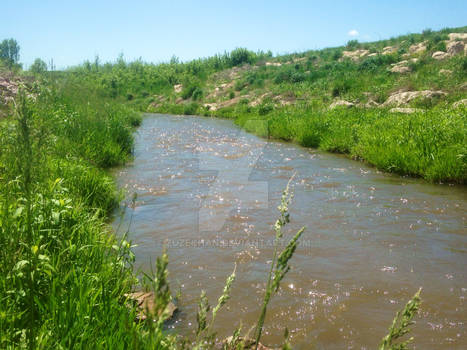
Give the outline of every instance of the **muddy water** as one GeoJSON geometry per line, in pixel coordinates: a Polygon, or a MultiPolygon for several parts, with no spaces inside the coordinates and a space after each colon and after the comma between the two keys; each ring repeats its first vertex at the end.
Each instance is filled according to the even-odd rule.
{"type": "Polygon", "coordinates": [[[375,349],[398,309],[421,287],[424,304],[412,332],[418,349],[467,349],[467,343],[467,271],[466,188],[427,184],[421,181],[381,173],[361,163],[338,156],[274,141],[269,142],[241,131],[229,121],[211,118],[149,115],[137,131],[134,163],[116,173],[120,186],[126,189],[129,197],[136,191],[138,197],[134,210],[128,209],[123,222],[115,221],[121,232],[131,223],[131,237],[136,245],[137,266],[147,270],[166,244],[170,260],[169,267],[172,290],[181,292],[180,312],[171,326],[183,334],[192,334],[196,326],[196,304],[201,290],[205,289],[212,305],[220,295],[225,280],[237,262],[237,278],[232,291],[232,298],[218,316],[216,328],[220,337],[228,336],[241,321],[247,331],[257,319],[273,249],[272,244],[274,222],[281,193],[292,174],[296,173],[293,183],[295,196],[291,208],[289,234],[303,226],[307,226],[302,241],[291,262],[293,267],[283,282],[280,292],[273,298],[268,310],[264,342],[271,345],[280,344],[285,327],[289,329],[295,349],[309,349],[312,343],[316,349],[375,349]]]}

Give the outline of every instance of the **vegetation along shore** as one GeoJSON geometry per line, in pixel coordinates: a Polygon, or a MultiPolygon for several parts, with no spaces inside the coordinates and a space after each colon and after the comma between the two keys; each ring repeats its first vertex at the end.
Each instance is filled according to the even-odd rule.
{"type": "MultiPolygon", "coordinates": [[[[279,56],[266,52],[253,52],[240,48],[232,52],[182,63],[175,57],[168,63],[152,64],[140,61],[126,62],[121,55],[115,63],[100,63],[99,58],[62,71],[51,71],[40,58],[25,72],[19,64],[19,47],[14,39],[3,41],[0,72],[0,271],[0,348],[56,348],[161,349],[222,347],[226,349],[261,348],[260,344],[266,311],[288,270],[302,230],[292,236],[283,251],[275,248],[258,323],[248,339],[246,330],[232,330],[233,337],[223,342],[215,336],[215,315],[227,303],[236,272],[227,277],[225,287],[214,307],[210,307],[205,295],[201,294],[198,315],[198,326],[194,339],[182,339],[164,328],[172,295],[168,286],[167,254],[158,259],[153,273],[141,275],[133,269],[134,257],[130,240],[124,232],[117,238],[106,223],[122,197],[108,170],[132,160],[133,132],[141,124],[142,112],[193,114],[232,119],[235,123],[260,136],[295,142],[301,145],[346,154],[385,171],[422,178],[434,182],[466,183],[467,157],[467,26],[408,35],[370,43],[349,42],[346,46],[279,56]],[[141,309],[130,293],[142,290],[152,292],[151,317],[141,317],[141,309]],[[248,124],[249,119],[265,122],[248,124]]],[[[398,315],[379,349],[406,349],[408,343],[403,340],[420,305],[419,291],[398,315]]],[[[275,228],[277,242],[284,235],[283,228],[289,221],[288,205],[292,195],[288,188],[284,191],[275,228]]],[[[283,348],[290,349],[286,331],[283,348]]]]}

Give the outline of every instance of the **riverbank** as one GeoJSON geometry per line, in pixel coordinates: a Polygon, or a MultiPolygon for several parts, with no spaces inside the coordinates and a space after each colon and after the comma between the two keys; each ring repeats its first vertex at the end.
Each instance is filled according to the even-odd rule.
{"type": "Polygon", "coordinates": [[[110,101],[103,101],[77,86],[59,87],[50,82],[28,91],[29,97],[20,93],[15,97],[16,110],[1,122],[0,135],[0,244],[1,248],[0,267],[0,347],[5,349],[20,348],[46,349],[55,348],[86,348],[91,345],[103,348],[166,348],[160,343],[168,339],[157,324],[151,327],[134,321],[139,313],[137,307],[129,305],[127,293],[146,286],[138,282],[132,267],[133,256],[130,243],[111,234],[105,220],[118,203],[120,196],[107,169],[124,163],[130,158],[133,145],[133,128],[139,124],[140,117],[125,107],[110,101]]]}
{"type": "MultiPolygon", "coordinates": [[[[154,290],[157,297],[156,305],[164,305],[171,299],[167,285],[167,256],[162,254],[157,264],[157,277],[138,280],[133,269],[134,255],[132,247],[123,233],[123,239],[117,239],[106,224],[109,214],[121,199],[112,178],[107,171],[112,167],[125,164],[132,157],[134,128],[141,122],[140,116],[117,101],[100,96],[98,92],[76,84],[71,80],[37,81],[28,91],[29,97],[16,95],[16,110],[2,121],[0,136],[2,147],[0,154],[1,175],[0,180],[0,215],[1,245],[9,249],[2,250],[0,288],[2,299],[0,310],[1,347],[64,348],[85,347],[89,344],[98,344],[104,348],[129,347],[169,349],[178,347],[183,341],[165,333],[163,325],[164,317],[157,318],[157,322],[134,322],[141,311],[129,301],[130,292],[142,289],[154,290]]],[[[264,123],[245,123],[244,127],[253,127],[252,131],[259,133],[264,123]]]]}
{"type": "Polygon", "coordinates": [[[96,93],[103,98],[109,98],[142,112],[217,116],[234,119],[237,124],[260,135],[294,142],[307,147],[316,147],[327,151],[347,154],[352,158],[363,160],[382,170],[425,179],[434,183],[444,182],[465,184],[467,180],[466,139],[467,131],[466,111],[467,97],[467,26],[399,36],[395,38],[365,43],[350,41],[345,46],[274,56],[269,52],[253,52],[240,48],[224,54],[185,62],[174,59],[167,63],[153,64],[137,61],[126,63],[121,56],[115,63],[89,62],[55,74],[61,79],[74,82],[96,93]],[[261,126],[253,127],[251,120],[260,120],[261,126]]]}
{"type": "Polygon", "coordinates": [[[231,336],[232,320],[241,320],[245,330],[253,326],[257,319],[270,259],[273,255],[273,225],[282,191],[293,174],[294,197],[290,209],[291,230],[306,227],[291,263],[292,268],[278,294],[269,305],[263,343],[277,346],[282,344],[284,327],[293,330],[290,341],[294,349],[308,349],[312,343],[316,348],[378,347],[378,341],[398,309],[422,286],[424,303],[413,332],[415,346],[427,349],[449,349],[464,345],[462,324],[464,269],[464,221],[467,189],[463,186],[441,186],[418,179],[406,178],[384,173],[343,156],[258,137],[244,131],[227,119],[192,116],[147,114],[135,137],[135,157],[131,164],[116,171],[116,183],[127,191],[127,204],[135,191],[138,198],[134,215],[115,222],[113,227],[131,227],[137,266],[150,270],[150,260],[162,253],[166,243],[170,259],[170,279],[181,296],[178,302],[181,313],[174,317],[175,330],[179,335],[190,337],[196,329],[196,310],[200,289],[204,289],[209,300],[217,300],[226,277],[237,262],[237,275],[226,310],[219,313],[214,326],[220,339],[231,336]],[[441,324],[442,328],[432,329],[429,324],[441,324]]]}
{"type": "MultiPolygon", "coordinates": [[[[455,109],[441,106],[428,110],[418,111],[410,115],[402,113],[391,113],[386,110],[350,109],[342,109],[331,111],[318,111],[292,107],[274,110],[266,115],[260,113],[259,109],[238,108],[234,110],[223,110],[205,115],[232,119],[239,126],[259,136],[293,142],[305,147],[319,148],[326,151],[345,154],[353,159],[365,161],[383,171],[423,178],[431,182],[440,183],[446,182],[465,184],[467,180],[467,167],[465,139],[467,132],[466,107],[461,106],[455,109]]],[[[161,113],[184,113],[178,105],[166,105],[156,110],[161,113]]]]}
{"type": "MultiPolygon", "coordinates": [[[[143,111],[160,113],[201,115],[230,118],[242,127],[259,135],[295,142],[303,146],[346,154],[352,158],[362,160],[384,171],[421,178],[436,183],[442,182],[465,184],[467,180],[466,136],[467,132],[467,26],[434,32],[427,30],[420,34],[411,34],[376,42],[362,43],[351,41],[346,46],[291,54],[274,57],[241,49],[234,50],[229,54],[183,63],[162,64],[154,67],[142,66],[138,68],[167,80],[149,93],[146,81],[144,87],[132,86],[126,102],[143,111]]],[[[122,76],[123,66],[99,74],[109,77],[122,76]]],[[[132,67],[125,69],[131,75],[132,67]]]]}
{"type": "MultiPolygon", "coordinates": [[[[164,332],[164,317],[136,323],[140,310],[129,301],[129,293],[142,289],[154,290],[161,311],[171,298],[167,283],[167,256],[162,251],[155,273],[138,280],[133,267],[135,256],[124,232],[115,237],[108,225],[109,215],[122,198],[108,170],[132,160],[133,132],[142,120],[136,110],[209,115],[232,119],[247,131],[260,135],[350,155],[388,171],[423,177],[429,181],[466,183],[465,116],[465,83],[466,59],[461,51],[445,52],[441,61],[433,55],[440,49],[448,50],[446,41],[464,47],[465,26],[452,33],[448,30],[398,38],[392,43],[391,53],[385,54],[385,41],[367,44],[349,43],[347,48],[335,48],[277,57],[270,54],[239,49],[223,55],[182,63],[176,60],[156,65],[136,61],[127,64],[121,56],[116,63],[100,64],[98,59],[62,72],[37,72],[27,82],[27,95],[18,94],[20,83],[12,83],[9,76],[0,83],[2,102],[9,101],[17,106],[3,104],[0,113],[0,245],[7,248],[0,251],[0,348],[87,348],[90,344],[104,348],[151,348],[166,349],[184,346],[188,340],[178,340],[164,332]],[[394,112],[385,103],[395,95],[416,97],[394,112]],[[392,71],[392,66],[407,56],[405,73],[392,71]],[[411,52],[412,45],[425,47],[423,52],[411,52]],[[354,60],[352,54],[369,51],[354,60]],[[452,40],[451,34],[463,34],[452,40]]],[[[200,306],[206,327],[207,299],[201,299],[200,306]]],[[[459,247],[441,247],[457,254],[463,254],[459,247]]],[[[376,272],[394,272],[389,263],[376,272]]],[[[406,225],[399,231],[404,232],[415,227],[406,225]]],[[[335,188],[335,183],[326,183],[324,188],[335,188]]],[[[362,250],[358,249],[351,257],[360,256],[362,250]]],[[[448,270],[441,277],[453,278],[448,270]]],[[[427,219],[426,226],[432,227],[432,221],[427,219]]],[[[398,211],[389,214],[399,218],[398,211]]],[[[252,283],[259,281],[256,273],[252,283]]]]}

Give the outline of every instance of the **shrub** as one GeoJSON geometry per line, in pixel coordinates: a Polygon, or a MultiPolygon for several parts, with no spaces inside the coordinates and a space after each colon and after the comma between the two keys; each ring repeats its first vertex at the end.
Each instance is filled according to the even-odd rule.
{"type": "Polygon", "coordinates": [[[230,53],[230,65],[233,66],[238,66],[246,63],[251,64],[254,62],[255,54],[245,48],[237,48],[230,53]]]}
{"type": "Polygon", "coordinates": [[[337,81],[334,85],[333,89],[332,90],[332,96],[335,97],[341,96],[350,90],[351,86],[350,82],[348,80],[345,80],[341,81],[337,81]]]}
{"type": "Polygon", "coordinates": [[[193,102],[185,105],[183,110],[183,114],[188,115],[194,115],[197,113],[199,106],[197,103],[193,102]]]}
{"type": "Polygon", "coordinates": [[[467,57],[463,57],[461,63],[461,69],[465,72],[467,72],[467,57]]]}
{"type": "Polygon", "coordinates": [[[31,72],[36,74],[40,74],[47,71],[47,64],[42,60],[40,58],[36,58],[34,62],[29,69],[31,72]]]}
{"type": "Polygon", "coordinates": [[[354,50],[360,47],[360,42],[359,44],[358,40],[352,40],[348,41],[346,45],[346,49],[350,50],[354,50]]]}
{"type": "Polygon", "coordinates": [[[192,95],[192,99],[196,101],[202,99],[203,95],[204,95],[203,90],[199,87],[197,87],[193,90],[192,95]]]}
{"type": "Polygon", "coordinates": [[[259,115],[265,115],[270,113],[274,108],[275,107],[271,104],[265,103],[267,104],[261,104],[259,107],[258,111],[259,115]]]}
{"type": "Polygon", "coordinates": [[[236,91],[240,91],[244,89],[247,85],[247,82],[243,80],[237,80],[235,83],[234,88],[236,91]]]}
{"type": "Polygon", "coordinates": [[[181,93],[181,97],[184,99],[188,99],[192,97],[193,93],[197,88],[199,86],[192,84],[188,84],[184,86],[182,91],[181,93]]]}

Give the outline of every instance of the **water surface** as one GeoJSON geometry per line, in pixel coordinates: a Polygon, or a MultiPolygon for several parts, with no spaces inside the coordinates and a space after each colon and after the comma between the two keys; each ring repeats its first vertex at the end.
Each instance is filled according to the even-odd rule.
{"type": "Polygon", "coordinates": [[[467,349],[467,311],[465,305],[467,290],[467,237],[466,224],[467,192],[465,187],[428,184],[422,181],[382,173],[361,163],[343,157],[276,141],[268,141],[242,131],[227,120],[198,117],[148,115],[136,135],[135,158],[133,163],[117,172],[117,182],[128,192],[128,199],[136,192],[138,197],[134,211],[128,210],[122,222],[114,221],[122,232],[130,223],[131,239],[139,246],[134,249],[138,266],[147,270],[166,244],[170,260],[169,267],[172,291],[181,291],[180,311],[172,325],[180,333],[190,335],[196,328],[196,306],[201,290],[205,290],[212,305],[221,293],[226,278],[237,262],[237,279],[232,290],[232,298],[218,315],[216,329],[220,337],[228,337],[241,321],[247,331],[257,320],[273,248],[273,224],[278,215],[277,206],[288,179],[296,172],[292,183],[294,192],[288,238],[300,227],[307,226],[302,241],[291,262],[293,268],[283,281],[279,294],[272,299],[267,316],[263,342],[269,345],[280,344],[285,327],[289,329],[295,349],[309,349],[312,343],[316,349],[375,349],[396,313],[421,286],[424,305],[412,329],[417,349],[467,349]]]}

